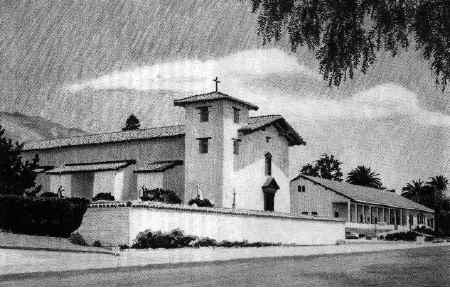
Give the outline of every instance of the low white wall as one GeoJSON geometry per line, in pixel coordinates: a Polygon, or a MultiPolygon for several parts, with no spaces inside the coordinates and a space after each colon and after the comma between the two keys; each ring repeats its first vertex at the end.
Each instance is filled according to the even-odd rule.
{"type": "Polygon", "coordinates": [[[127,207],[123,204],[112,204],[107,207],[100,204],[93,204],[88,210],[79,231],[82,235],[94,240],[97,232],[103,244],[126,244],[131,245],[138,233],[147,229],[166,232],[177,228],[182,230],[186,234],[212,238],[218,240],[240,241],[245,240],[252,242],[258,241],[276,243],[306,245],[334,244],[339,240],[344,239],[345,234],[344,221],[307,217],[296,217],[284,214],[272,214],[263,212],[247,211],[234,211],[229,209],[205,208],[158,204],[146,203],[134,203],[127,207]],[[123,222],[116,227],[112,225],[117,221],[110,217],[124,218],[123,209],[128,210],[128,232],[124,232],[123,222]],[[109,232],[114,240],[107,242],[109,232]],[[123,234],[119,239],[117,233],[123,234]],[[113,210],[117,210],[116,215],[113,210]],[[106,216],[104,220],[100,219],[106,216]]]}

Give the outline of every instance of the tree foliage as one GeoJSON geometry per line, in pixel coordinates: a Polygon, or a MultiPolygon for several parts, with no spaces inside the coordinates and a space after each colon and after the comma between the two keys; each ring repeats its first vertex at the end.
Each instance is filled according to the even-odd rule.
{"type": "Polygon", "coordinates": [[[342,162],[341,162],[334,157],[334,155],[329,155],[324,152],[318,160],[312,163],[307,164],[301,168],[300,173],[306,175],[320,177],[331,180],[342,181],[343,174],[341,170],[341,166],[342,162]]]}
{"type": "Polygon", "coordinates": [[[37,154],[32,161],[23,161],[21,156],[23,144],[13,143],[11,139],[8,139],[5,135],[5,130],[0,125],[0,194],[10,194],[23,195],[29,189],[35,186],[36,173],[34,171],[38,166],[38,159],[37,154]]]}
{"type": "Polygon", "coordinates": [[[131,114],[127,119],[125,125],[122,129],[124,131],[132,130],[136,130],[140,128],[140,122],[138,118],[133,114],[131,114]]]}
{"type": "Polygon", "coordinates": [[[346,182],[357,185],[365,186],[380,189],[382,188],[382,183],[378,173],[372,171],[370,167],[361,166],[357,166],[357,167],[349,172],[346,179],[346,182]]]}
{"type": "Polygon", "coordinates": [[[402,189],[403,191],[402,196],[429,207],[435,210],[435,218],[436,222],[435,226],[435,230],[442,233],[450,234],[450,199],[445,196],[445,192],[447,189],[448,183],[448,179],[441,175],[430,178],[428,182],[425,183],[421,180],[414,180],[410,183],[407,183],[402,189]]]}
{"type": "Polygon", "coordinates": [[[298,46],[305,46],[313,52],[319,63],[320,71],[329,84],[339,86],[347,77],[352,78],[356,70],[366,73],[368,69],[376,60],[376,52],[382,49],[389,52],[394,56],[409,47],[411,41],[415,41],[416,49],[420,50],[424,58],[430,62],[431,68],[435,75],[436,81],[444,90],[450,77],[450,1],[446,0],[296,0],[251,0],[253,7],[253,12],[259,12],[257,20],[258,27],[257,31],[265,43],[273,40],[278,41],[285,30],[289,38],[292,50],[296,50],[298,46]]]}

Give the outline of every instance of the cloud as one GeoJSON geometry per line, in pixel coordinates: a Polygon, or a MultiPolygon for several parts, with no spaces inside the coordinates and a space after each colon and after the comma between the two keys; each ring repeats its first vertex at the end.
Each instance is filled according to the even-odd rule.
{"type": "Polygon", "coordinates": [[[205,86],[214,84],[210,81],[216,76],[227,79],[221,84],[224,88],[232,86],[241,81],[251,77],[260,77],[272,74],[297,74],[316,80],[320,80],[321,76],[316,72],[304,65],[299,64],[295,55],[291,55],[279,49],[254,49],[240,52],[220,58],[202,61],[200,60],[184,60],[139,67],[126,71],[119,71],[108,74],[95,79],[73,84],[67,87],[72,92],[78,91],[86,88],[97,89],[116,89],[153,90],[169,90],[187,92],[195,92],[205,90],[205,86]]]}
{"type": "Polygon", "coordinates": [[[283,110],[287,113],[293,115],[299,119],[315,121],[320,120],[324,121],[337,119],[350,120],[372,120],[407,117],[422,125],[442,126],[446,127],[450,126],[450,116],[442,113],[429,111],[422,108],[415,93],[395,83],[384,83],[357,93],[348,98],[336,100],[312,95],[301,96],[303,95],[284,94],[270,105],[270,110],[283,110]]]}

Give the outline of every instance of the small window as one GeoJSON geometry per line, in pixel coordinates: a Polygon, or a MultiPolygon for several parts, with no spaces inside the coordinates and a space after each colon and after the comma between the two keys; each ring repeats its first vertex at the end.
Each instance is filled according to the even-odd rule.
{"type": "Polygon", "coordinates": [[[267,136],[266,137],[266,142],[269,143],[271,139],[271,137],[267,136]]]}
{"type": "Polygon", "coordinates": [[[298,188],[298,192],[305,192],[305,186],[303,185],[299,185],[298,188]]]}
{"type": "Polygon", "coordinates": [[[234,119],[234,123],[239,123],[240,119],[240,110],[236,108],[233,107],[233,113],[234,119]]]}
{"type": "Polygon", "coordinates": [[[272,174],[272,155],[270,153],[266,153],[265,156],[265,173],[267,176],[271,176],[272,174]]]}
{"type": "Polygon", "coordinates": [[[238,153],[239,155],[239,152],[240,140],[238,139],[234,139],[233,142],[233,153],[237,155],[238,153]]]}
{"type": "Polygon", "coordinates": [[[204,153],[208,153],[208,150],[209,138],[202,138],[198,139],[199,141],[199,153],[206,154],[204,153]]]}
{"type": "Polygon", "coordinates": [[[209,111],[208,107],[201,107],[199,108],[200,118],[200,122],[208,122],[209,120],[209,111]]]}
{"type": "Polygon", "coordinates": [[[315,212],[311,212],[311,215],[316,216],[318,215],[318,213],[314,211],[315,212]]]}

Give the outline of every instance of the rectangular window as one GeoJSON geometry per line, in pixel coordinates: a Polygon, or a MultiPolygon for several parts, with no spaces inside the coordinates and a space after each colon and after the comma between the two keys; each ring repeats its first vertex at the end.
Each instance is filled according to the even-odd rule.
{"type": "Polygon", "coordinates": [[[309,213],[306,211],[304,211],[300,214],[304,215],[308,215],[309,213]]]}
{"type": "Polygon", "coordinates": [[[206,154],[204,153],[208,153],[208,149],[209,141],[210,138],[200,138],[198,139],[199,141],[199,153],[206,154]]]}
{"type": "Polygon", "coordinates": [[[239,155],[239,151],[240,141],[239,139],[233,139],[233,153],[237,155],[238,153],[239,155]]]}
{"type": "Polygon", "coordinates": [[[240,110],[236,108],[233,107],[234,123],[239,123],[240,119],[240,110]]]}
{"type": "Polygon", "coordinates": [[[266,153],[265,156],[265,175],[270,176],[272,175],[272,155],[270,153],[266,153]]]}
{"type": "Polygon", "coordinates": [[[305,192],[305,186],[303,185],[299,185],[298,188],[298,192],[305,192]]]}
{"type": "Polygon", "coordinates": [[[314,211],[312,212],[311,213],[312,216],[317,216],[318,214],[318,213],[314,211]]]}
{"type": "Polygon", "coordinates": [[[209,111],[208,107],[201,107],[197,108],[199,109],[200,118],[200,122],[208,122],[209,120],[209,111]]]}

